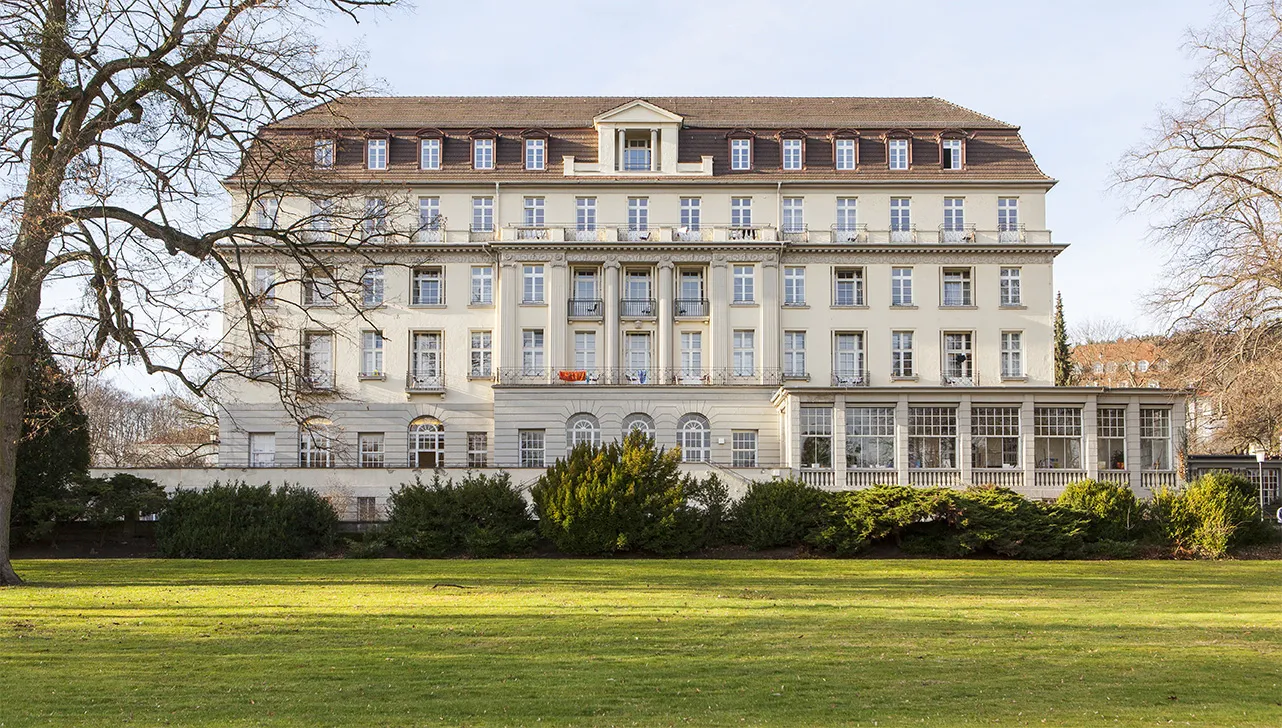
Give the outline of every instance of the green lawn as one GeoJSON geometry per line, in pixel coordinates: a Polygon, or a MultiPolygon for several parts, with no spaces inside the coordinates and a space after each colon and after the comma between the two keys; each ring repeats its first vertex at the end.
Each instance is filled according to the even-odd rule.
{"type": "Polygon", "coordinates": [[[1072,562],[877,560],[728,561],[590,560],[217,562],[123,561],[24,561],[17,565],[33,586],[0,591],[0,726],[198,725],[202,726],[635,725],[1105,725],[1282,726],[1282,566],[1277,562],[1072,562]]]}

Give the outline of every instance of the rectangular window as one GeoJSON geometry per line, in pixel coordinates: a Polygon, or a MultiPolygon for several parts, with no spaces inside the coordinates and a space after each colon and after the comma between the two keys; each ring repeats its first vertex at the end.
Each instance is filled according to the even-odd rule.
{"type": "Polygon", "coordinates": [[[702,307],[702,302],[705,297],[704,278],[703,268],[684,268],[680,270],[679,296],[680,300],[687,303],[694,303],[702,307]]]}
{"type": "Polygon", "coordinates": [[[963,159],[963,140],[959,139],[945,139],[941,141],[942,165],[943,169],[948,170],[958,170],[962,169],[963,159]]]}
{"type": "Polygon", "coordinates": [[[520,466],[524,468],[541,468],[545,467],[544,455],[545,451],[545,430],[519,430],[518,437],[519,458],[520,466]]]}
{"type": "Polygon", "coordinates": [[[573,301],[582,303],[582,306],[575,306],[576,310],[571,311],[571,315],[581,315],[585,316],[600,315],[597,306],[599,295],[598,273],[596,268],[575,268],[572,275],[573,281],[573,301]]]}
{"type": "Polygon", "coordinates": [[[574,359],[575,369],[581,371],[590,371],[596,369],[596,335],[594,331],[579,331],[574,333],[574,359]]]}
{"type": "Polygon", "coordinates": [[[1006,331],[1001,333],[1001,373],[1004,378],[1023,378],[1022,339],[1021,332],[1006,331]]]}
{"type": "Polygon", "coordinates": [[[472,266],[471,271],[471,292],[470,303],[476,305],[489,305],[493,303],[493,286],[494,274],[492,266],[472,266]]]}
{"type": "Polygon", "coordinates": [[[525,139],[525,168],[528,170],[545,170],[545,157],[546,141],[543,139],[525,139]]]}
{"type": "Polygon", "coordinates": [[[274,467],[276,452],[276,433],[249,433],[249,466],[255,468],[274,467]]]}
{"type": "Polygon", "coordinates": [[[913,345],[913,331],[893,331],[892,336],[892,350],[891,377],[908,378],[915,376],[915,369],[913,345]]]}
{"type": "Polygon", "coordinates": [[[1021,268],[1003,267],[1000,271],[1000,306],[1022,306],[1021,279],[1021,268]]]}
{"type": "Polygon", "coordinates": [[[912,306],[914,301],[913,292],[913,269],[909,267],[893,267],[892,272],[892,291],[891,306],[912,306]]]}
{"type": "Polygon", "coordinates": [[[494,197],[475,197],[471,200],[473,204],[471,230],[475,232],[494,232],[494,197]]]}
{"type": "Polygon", "coordinates": [[[685,383],[697,383],[702,381],[703,374],[702,343],[702,332],[682,332],[680,337],[681,349],[681,375],[685,383]]]}
{"type": "Polygon", "coordinates": [[[279,199],[273,198],[264,198],[256,201],[253,206],[255,211],[254,222],[255,226],[264,229],[271,229],[275,228],[279,211],[279,199]]]}
{"type": "Polygon", "coordinates": [[[864,335],[860,331],[834,334],[834,354],[833,369],[836,386],[846,386],[863,383],[865,371],[864,350],[864,335]]]}
{"type": "Polygon", "coordinates": [[[578,197],[576,200],[576,230],[584,232],[594,232],[597,228],[597,201],[595,197],[578,197]]]}
{"type": "Polygon", "coordinates": [[[649,317],[654,315],[653,292],[653,281],[650,268],[629,268],[624,271],[624,295],[620,315],[626,317],[649,317]]]}
{"type": "Polygon", "coordinates": [[[955,383],[962,384],[973,378],[973,361],[972,334],[968,332],[948,332],[943,334],[944,340],[944,355],[943,370],[946,383],[955,383]]]}
{"type": "Polygon", "coordinates": [[[652,358],[651,333],[626,332],[624,340],[626,374],[630,384],[645,384],[650,382],[650,371],[652,364],[652,358]]]}
{"type": "Polygon", "coordinates": [[[1141,467],[1146,470],[1173,470],[1171,452],[1171,411],[1166,409],[1140,409],[1140,443],[1141,467]]]}
{"type": "Polygon", "coordinates": [[[358,433],[359,468],[380,468],[385,467],[385,460],[384,437],[383,433],[358,433]]]}
{"type": "Polygon", "coordinates": [[[470,354],[469,377],[483,378],[491,376],[493,351],[492,350],[492,331],[472,331],[470,335],[470,354]]]}
{"type": "Polygon", "coordinates": [[[944,198],[944,232],[961,232],[965,230],[964,198],[954,197],[944,198]]]}
{"type": "Polygon", "coordinates": [[[305,332],[303,338],[303,363],[302,370],[307,383],[310,387],[318,389],[331,389],[334,385],[333,352],[333,334],[327,333],[305,332]]]}
{"type": "Polygon", "coordinates": [[[731,200],[731,226],[741,231],[752,226],[752,197],[733,197],[731,200]]]}
{"type": "Polygon", "coordinates": [[[648,198],[644,197],[630,197],[628,200],[628,222],[629,230],[634,231],[646,231],[649,229],[648,222],[648,198]]]}
{"type": "Polygon", "coordinates": [[[1018,230],[1019,224],[1018,198],[998,198],[998,229],[1002,232],[1014,232],[1018,230]]]}
{"type": "Polygon", "coordinates": [[[836,170],[854,170],[856,167],[856,139],[837,139],[834,143],[834,161],[836,170]]]}
{"type": "Polygon", "coordinates": [[[387,161],[388,139],[371,139],[367,141],[367,167],[371,170],[385,170],[387,167],[387,161]]]}
{"type": "Polygon", "coordinates": [[[834,231],[834,242],[856,242],[858,238],[857,207],[857,198],[849,197],[839,197],[836,202],[836,217],[834,231]]]}
{"type": "Polygon", "coordinates": [[[972,410],[972,463],[974,468],[995,469],[1000,468],[1011,469],[1018,468],[1020,463],[1020,411],[1018,407],[1006,407],[974,406],[972,410]]]}
{"type": "Polygon", "coordinates": [[[733,372],[735,376],[753,376],[755,369],[755,330],[734,330],[733,335],[733,349],[732,353],[733,372]]]}
{"type": "Polygon", "coordinates": [[[438,332],[413,332],[411,338],[411,383],[420,386],[432,386],[438,384],[443,372],[442,345],[442,334],[438,332]]]}
{"type": "Polygon", "coordinates": [[[365,331],[361,333],[362,351],[360,377],[380,377],[385,375],[383,360],[384,338],[380,331],[365,331]]]}
{"type": "Polygon", "coordinates": [[[806,268],[802,266],[785,266],[784,271],[784,306],[805,306],[805,276],[806,268]]]}
{"type": "Polygon", "coordinates": [[[754,302],[755,271],[753,265],[733,265],[733,303],[745,304],[754,302]]]}
{"type": "MultiPolygon", "coordinates": [[[[439,233],[442,229],[443,219],[440,213],[440,197],[419,197],[419,225],[418,230],[422,233],[439,233]]],[[[421,242],[440,242],[440,238],[427,235],[420,235],[421,242]]]]}
{"type": "Polygon", "coordinates": [[[330,272],[323,270],[308,271],[303,277],[302,284],[302,296],[303,304],[309,306],[332,306],[336,303],[335,298],[337,290],[336,284],[330,277],[330,272]]]}
{"type": "Polygon", "coordinates": [[[972,289],[972,277],[970,268],[945,268],[942,273],[943,277],[943,306],[973,306],[972,289]]]}
{"type": "Polygon", "coordinates": [[[1082,445],[1082,410],[1063,407],[1040,407],[1034,409],[1034,426],[1036,467],[1040,469],[1080,469],[1082,465],[1081,453],[1082,445]]]}
{"type": "Polygon", "coordinates": [[[522,363],[523,373],[527,375],[537,375],[542,373],[545,365],[544,356],[544,331],[540,329],[527,329],[522,332],[522,363]]]}
{"type": "Polygon", "coordinates": [[[308,237],[314,241],[329,241],[333,240],[332,231],[336,206],[334,199],[324,198],[310,200],[310,219],[307,226],[308,237]]]}
{"type": "Polygon", "coordinates": [[[420,139],[420,169],[425,170],[439,170],[441,167],[441,139],[420,139]]]}
{"type": "Polygon", "coordinates": [[[358,496],[356,499],[357,520],[361,522],[373,522],[378,521],[377,498],[368,496],[358,496]]]}
{"type": "Polygon", "coordinates": [[[443,270],[437,266],[429,268],[417,268],[412,271],[411,305],[444,305],[444,283],[443,270]]]}
{"type": "Polygon", "coordinates": [[[366,307],[375,307],[383,304],[385,293],[385,279],[384,268],[380,266],[372,266],[364,269],[361,281],[362,289],[362,304],[366,307]]]}
{"type": "Polygon", "coordinates": [[[732,139],[730,143],[731,157],[731,169],[736,171],[751,170],[752,142],[750,139],[732,139]]]}
{"type": "Polygon", "coordinates": [[[834,292],[833,305],[839,307],[864,306],[864,280],[862,268],[839,268],[834,270],[834,292]]]}
{"type": "Polygon", "coordinates": [[[271,305],[275,303],[276,295],[276,269],[271,266],[255,266],[253,270],[253,278],[251,286],[251,291],[261,305],[271,305]]]}
{"type": "Polygon", "coordinates": [[[911,198],[906,198],[899,197],[890,199],[890,228],[893,233],[906,233],[912,231],[911,212],[911,198]]]}
{"type": "Polygon", "coordinates": [[[1121,408],[1099,408],[1097,412],[1097,462],[1100,470],[1126,470],[1126,410],[1121,408]]]}
{"type": "Polygon", "coordinates": [[[783,198],[783,214],[782,231],[786,233],[799,233],[804,232],[806,228],[804,218],[804,199],[799,197],[783,198]]]}
{"type": "Polygon", "coordinates": [[[802,406],[800,410],[801,462],[802,467],[827,469],[832,467],[833,414],[831,407],[808,407],[802,406]]]}
{"type": "Polygon", "coordinates": [[[364,228],[367,238],[376,239],[384,233],[387,227],[388,205],[384,198],[366,198],[364,228]]]}
{"type": "Polygon", "coordinates": [[[523,289],[522,304],[544,304],[544,266],[540,264],[525,264],[523,268],[523,289]]]}
{"type": "Polygon", "coordinates": [[[804,143],[802,139],[783,139],[781,143],[782,151],[782,168],[785,170],[801,170],[803,167],[803,153],[804,143]]]}
{"type": "Polygon", "coordinates": [[[314,163],[315,167],[323,169],[333,168],[335,160],[336,143],[334,139],[316,139],[314,142],[314,163]]]}
{"type": "Polygon", "coordinates": [[[701,222],[701,199],[697,197],[682,197],[680,200],[680,227],[689,232],[696,232],[700,230],[701,222]]]}
{"type": "Polygon", "coordinates": [[[623,171],[652,171],[652,151],[649,138],[644,137],[626,139],[623,154],[623,171]]]}
{"type": "Polygon", "coordinates": [[[908,434],[908,447],[909,467],[915,469],[957,469],[957,414],[955,408],[943,407],[913,407],[909,409],[908,434]]]}
{"type": "Polygon", "coordinates": [[[267,332],[260,332],[255,335],[255,340],[252,350],[251,372],[254,377],[261,378],[269,377],[275,372],[274,355],[275,349],[272,335],[267,332]]]}
{"type": "Polygon", "coordinates": [[[488,468],[488,433],[484,432],[469,432],[467,435],[467,462],[469,468],[488,468]]]}
{"type": "Polygon", "coordinates": [[[846,439],[847,467],[853,469],[893,469],[895,465],[895,453],[894,440],[895,434],[894,407],[847,407],[846,412],[846,439]]]}
{"type": "Polygon", "coordinates": [[[909,150],[910,140],[906,139],[891,139],[887,141],[889,169],[894,170],[905,170],[909,169],[909,150]]]}
{"type": "Polygon", "coordinates": [[[784,331],[784,376],[791,378],[804,378],[808,376],[806,360],[806,335],[804,331],[784,331]]]}
{"type": "Polygon", "coordinates": [[[494,139],[473,139],[473,168],[479,170],[489,170],[494,168],[494,139]]]}
{"type": "Polygon", "coordinates": [[[545,224],[545,199],[542,197],[525,197],[523,203],[523,227],[537,227],[542,228],[545,224]]]}
{"type": "Polygon", "coordinates": [[[757,448],[757,431],[736,430],[732,432],[732,467],[753,468],[758,467],[757,448]]]}

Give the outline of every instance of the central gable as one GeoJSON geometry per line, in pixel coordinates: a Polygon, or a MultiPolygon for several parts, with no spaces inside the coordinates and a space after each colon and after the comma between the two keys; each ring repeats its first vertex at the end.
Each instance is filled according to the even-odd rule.
{"type": "Polygon", "coordinates": [[[605,112],[599,115],[593,119],[594,125],[598,127],[602,124],[679,124],[683,122],[683,117],[641,99],[637,99],[628,103],[605,112]]]}

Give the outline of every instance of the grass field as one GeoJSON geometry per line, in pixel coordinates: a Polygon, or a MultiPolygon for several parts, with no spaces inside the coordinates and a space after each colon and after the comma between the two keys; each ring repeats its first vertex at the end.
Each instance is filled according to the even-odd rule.
{"type": "Polygon", "coordinates": [[[138,561],[24,561],[17,565],[33,586],[0,591],[0,726],[108,726],[733,725],[1107,725],[1282,726],[1282,565],[1277,562],[1042,562],[902,560],[729,561],[587,560],[209,562],[138,561]]]}

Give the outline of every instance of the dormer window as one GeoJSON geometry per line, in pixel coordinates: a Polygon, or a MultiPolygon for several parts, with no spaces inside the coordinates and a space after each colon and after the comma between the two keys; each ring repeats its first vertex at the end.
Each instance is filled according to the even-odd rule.
{"type": "Polygon", "coordinates": [[[730,141],[731,169],[737,171],[746,171],[752,169],[752,140],[749,138],[737,138],[730,141]]]}
{"type": "Polygon", "coordinates": [[[783,138],[781,142],[782,169],[787,170],[801,170],[803,167],[804,151],[804,140],[801,138],[783,138]]]}
{"type": "Polygon", "coordinates": [[[946,170],[961,170],[963,167],[964,153],[964,140],[960,138],[946,138],[941,140],[941,156],[942,168],[946,170]]]}
{"type": "Polygon", "coordinates": [[[546,144],[546,139],[528,138],[525,141],[525,169],[530,170],[545,170],[546,144]]]}
{"type": "Polygon", "coordinates": [[[388,154],[388,139],[383,138],[367,140],[367,168],[371,170],[383,170],[387,169],[388,154]]]}
{"type": "Polygon", "coordinates": [[[652,151],[649,131],[640,133],[625,133],[622,154],[622,171],[650,171],[652,167],[652,151]]]}
{"type": "Polygon", "coordinates": [[[905,170],[909,169],[910,161],[910,140],[906,138],[892,138],[887,140],[887,152],[889,169],[894,170],[905,170]]]}
{"type": "Polygon", "coordinates": [[[836,170],[854,170],[856,167],[856,146],[857,140],[853,138],[839,138],[834,140],[834,165],[836,170]]]}
{"type": "Polygon", "coordinates": [[[425,170],[440,170],[441,166],[441,146],[442,140],[438,138],[424,138],[420,140],[420,169],[425,170]]]}
{"type": "Polygon", "coordinates": [[[328,169],[333,167],[335,162],[336,143],[334,139],[330,138],[314,139],[314,161],[315,167],[322,169],[328,169]]]}
{"type": "Polygon", "coordinates": [[[477,170],[490,170],[494,169],[494,138],[477,138],[472,140],[473,148],[473,168],[477,170]]]}

